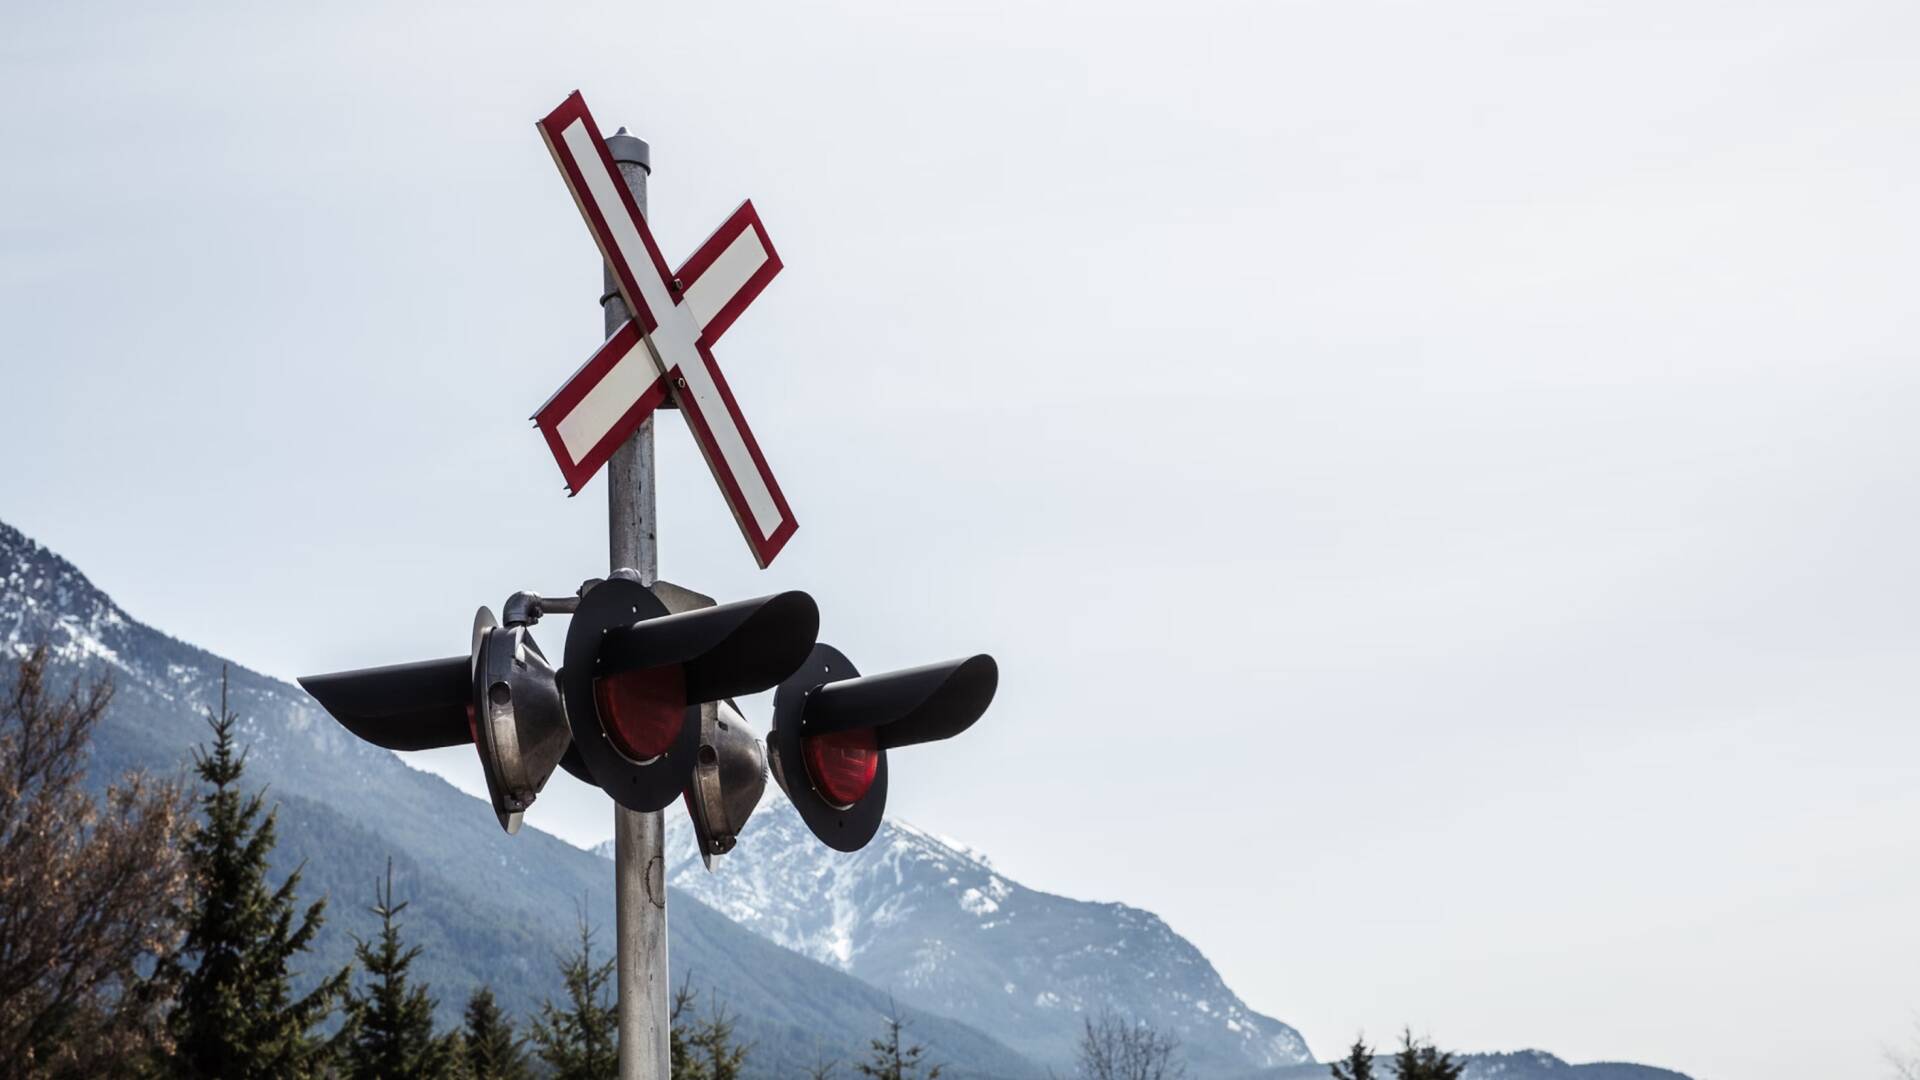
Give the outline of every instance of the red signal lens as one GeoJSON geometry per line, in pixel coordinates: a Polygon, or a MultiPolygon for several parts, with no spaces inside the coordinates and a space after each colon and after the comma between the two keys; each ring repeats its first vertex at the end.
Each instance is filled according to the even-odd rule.
{"type": "Polygon", "coordinates": [[[678,665],[650,668],[595,679],[595,701],[608,739],[622,755],[635,762],[647,762],[667,752],[681,733],[687,709],[684,672],[678,665]]]}
{"type": "Polygon", "coordinates": [[[849,807],[866,795],[875,780],[880,753],[873,728],[802,737],[802,747],[806,766],[815,788],[829,803],[842,808],[849,807]]]}

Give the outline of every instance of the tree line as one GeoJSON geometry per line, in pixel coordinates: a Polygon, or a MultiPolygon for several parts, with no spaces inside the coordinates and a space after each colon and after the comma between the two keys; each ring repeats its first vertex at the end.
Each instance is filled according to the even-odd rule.
{"type": "MultiPolygon", "coordinates": [[[[56,691],[48,685],[49,651],[40,647],[19,658],[0,698],[0,1080],[126,1077],[151,1080],[610,1080],[618,1074],[614,958],[597,958],[593,930],[582,915],[576,950],[558,958],[563,993],[544,1002],[522,1032],[484,984],[472,992],[454,1029],[437,1030],[432,989],[411,974],[422,947],[407,944],[391,863],[370,904],[380,932],[355,944],[354,961],[296,993],[297,966],[325,922],[326,899],[301,903],[298,867],[276,885],[269,880],[269,858],[276,844],[276,812],[244,784],[246,753],[237,744],[223,673],[219,710],[209,710],[210,742],[193,750],[193,784],[130,770],[96,797],[85,786],[90,740],[113,698],[106,678],[56,691]]],[[[735,1017],[717,997],[700,998],[686,981],[673,996],[670,1053],[675,1080],[739,1080],[753,1050],[735,1033],[735,1017]]],[[[933,1080],[941,1070],[903,1036],[904,1023],[894,1009],[867,1060],[852,1063],[850,1075],[878,1080],[933,1080]]],[[[815,1074],[831,1079],[842,1064],[822,1060],[815,1074]]]]}
{"type": "MultiPolygon", "coordinates": [[[[1452,1054],[1438,1050],[1430,1040],[1417,1040],[1408,1029],[1403,1029],[1398,1050],[1388,1059],[1397,1080],[1458,1080],[1466,1065],[1455,1060],[1452,1054]]],[[[1361,1037],[1356,1039],[1344,1059],[1329,1064],[1332,1080],[1375,1080],[1375,1050],[1361,1037]]]]}
{"type": "MultiPolygon", "coordinates": [[[[1129,1020],[1110,1011],[1085,1019],[1078,1047],[1078,1074],[1081,1080],[1185,1080],[1188,1073],[1178,1054],[1178,1040],[1141,1022],[1129,1020]]],[[[1438,1050],[1430,1040],[1416,1040],[1409,1029],[1403,1030],[1400,1049],[1387,1059],[1395,1080],[1459,1080],[1466,1065],[1449,1053],[1438,1050]]],[[[1387,1075],[1375,1073],[1376,1050],[1358,1037],[1345,1058],[1327,1064],[1332,1080],[1387,1080],[1387,1075]]]]}

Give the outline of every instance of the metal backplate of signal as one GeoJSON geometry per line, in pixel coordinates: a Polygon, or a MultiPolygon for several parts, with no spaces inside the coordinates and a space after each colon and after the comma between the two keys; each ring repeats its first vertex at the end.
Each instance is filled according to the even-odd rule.
{"type": "Polygon", "coordinates": [[[704,865],[711,871],[713,856],[728,853],[764,794],[768,769],[765,747],[730,700],[701,706],[701,740],[693,776],[684,795],[704,865]]]}
{"type": "Polygon", "coordinates": [[[556,674],[525,627],[499,627],[489,609],[480,608],[474,622],[471,678],[475,739],[493,807],[503,828],[510,834],[518,831],[523,813],[535,800],[568,748],[571,738],[556,674]]]}
{"type": "Polygon", "coordinates": [[[859,672],[841,652],[826,643],[818,643],[798,672],[779,685],[775,692],[773,725],[767,739],[768,756],[775,779],[815,836],[830,847],[847,853],[861,849],[875,836],[884,814],[888,779],[888,765],[884,751],[880,753],[873,782],[867,793],[850,807],[842,808],[827,802],[814,787],[805,764],[801,735],[808,696],[823,684],[858,678],[859,672]]]}
{"type": "Polygon", "coordinates": [[[637,622],[666,616],[668,610],[650,590],[638,582],[621,577],[611,577],[594,585],[582,598],[569,626],[559,681],[575,752],[594,782],[624,808],[644,812],[662,809],[682,795],[694,767],[700,732],[698,707],[688,708],[679,733],[665,752],[645,762],[631,760],[617,749],[603,729],[595,693],[603,642],[609,631],[628,628],[637,622]]]}

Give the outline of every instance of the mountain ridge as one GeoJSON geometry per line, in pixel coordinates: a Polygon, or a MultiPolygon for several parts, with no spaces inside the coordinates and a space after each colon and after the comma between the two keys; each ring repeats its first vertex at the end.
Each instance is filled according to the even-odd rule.
{"type": "Polygon", "coordinates": [[[1190,1064],[1204,1075],[1229,1075],[1245,1069],[1313,1061],[1304,1039],[1292,1027],[1250,1009],[1227,986],[1201,952],[1152,913],[1120,903],[1082,901],[1029,888],[999,872],[983,853],[898,820],[887,820],[868,847],[846,856],[818,845],[786,800],[770,794],[743,831],[737,848],[705,870],[689,829],[676,819],[667,832],[668,881],[767,939],[891,991],[902,1001],[991,1030],[1008,1045],[1049,1067],[1071,1069],[1083,1017],[1111,1009],[1180,1039],[1190,1064]]]}

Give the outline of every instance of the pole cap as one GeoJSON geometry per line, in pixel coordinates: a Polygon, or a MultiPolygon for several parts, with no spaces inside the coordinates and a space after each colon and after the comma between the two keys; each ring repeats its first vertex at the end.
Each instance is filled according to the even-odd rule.
{"type": "Polygon", "coordinates": [[[615,162],[626,164],[637,164],[650,175],[651,171],[650,154],[650,146],[643,140],[630,134],[625,126],[621,126],[614,135],[605,140],[615,162]]]}

